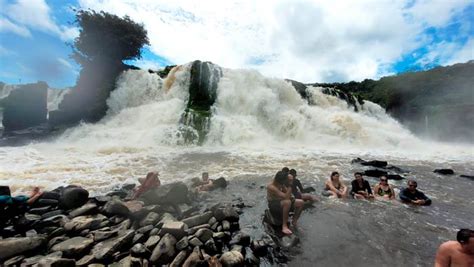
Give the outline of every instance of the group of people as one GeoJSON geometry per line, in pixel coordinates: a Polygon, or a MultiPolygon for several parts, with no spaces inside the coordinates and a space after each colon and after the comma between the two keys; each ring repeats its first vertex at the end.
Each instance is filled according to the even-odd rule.
{"type": "MultiPolygon", "coordinates": [[[[292,225],[296,226],[305,201],[314,201],[318,199],[316,196],[306,193],[300,181],[296,178],[297,174],[296,170],[285,167],[280,171],[278,171],[273,179],[267,186],[267,199],[270,212],[277,217],[281,216],[282,222],[282,234],[291,235],[292,233],[288,226],[289,215],[292,210],[294,213],[292,221],[292,225]]],[[[372,188],[367,180],[363,179],[363,173],[357,172],[354,175],[355,179],[351,183],[351,189],[349,189],[340,178],[339,172],[332,172],[330,178],[325,183],[325,187],[321,195],[325,196],[339,198],[346,198],[350,196],[355,199],[366,199],[370,200],[375,198],[389,200],[394,200],[396,197],[396,193],[392,185],[389,184],[387,177],[381,175],[379,183],[372,188]]],[[[399,197],[402,202],[415,205],[430,205],[431,201],[425,194],[417,189],[417,181],[408,179],[407,188],[401,189],[399,197]]]]}
{"type": "MultiPolygon", "coordinates": [[[[355,199],[374,199],[376,198],[388,200],[394,200],[396,197],[396,193],[392,185],[390,185],[386,176],[381,176],[379,182],[372,188],[367,180],[363,179],[363,173],[357,172],[354,175],[355,179],[351,183],[351,190],[349,191],[347,187],[340,178],[340,174],[337,172],[332,172],[330,178],[325,183],[325,188],[322,194],[325,196],[331,196],[339,198],[347,198],[349,194],[355,199]]],[[[401,201],[408,204],[421,205],[431,205],[431,200],[425,194],[417,189],[417,181],[409,179],[407,183],[407,187],[401,190],[399,197],[401,201]]]]}

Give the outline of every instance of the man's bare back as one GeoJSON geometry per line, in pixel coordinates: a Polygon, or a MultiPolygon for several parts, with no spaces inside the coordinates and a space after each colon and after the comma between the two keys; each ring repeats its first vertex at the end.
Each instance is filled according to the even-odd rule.
{"type": "Polygon", "coordinates": [[[435,263],[435,267],[474,267],[474,254],[467,252],[458,241],[447,241],[440,246],[437,253],[435,263]]]}

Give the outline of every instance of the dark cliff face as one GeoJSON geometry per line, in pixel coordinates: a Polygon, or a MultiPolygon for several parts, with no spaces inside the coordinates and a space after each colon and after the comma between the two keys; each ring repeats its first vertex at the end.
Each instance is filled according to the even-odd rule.
{"type": "Polygon", "coordinates": [[[4,127],[4,134],[7,134],[12,131],[20,130],[36,126],[47,121],[47,99],[48,85],[44,82],[37,82],[39,83],[21,85],[10,93],[9,96],[2,100],[3,112],[3,118],[2,122],[4,127]]]}
{"type": "Polygon", "coordinates": [[[76,86],[72,88],[71,92],[65,96],[63,100],[59,105],[58,109],[49,113],[49,123],[51,126],[68,125],[72,125],[81,121],[92,122],[97,122],[105,116],[107,111],[107,106],[106,101],[110,94],[115,88],[116,79],[123,71],[134,67],[126,65],[121,62],[93,62],[95,63],[82,69],[76,86]]]}
{"type": "Polygon", "coordinates": [[[474,117],[473,113],[474,107],[474,61],[445,67],[438,67],[427,71],[411,72],[388,77],[384,77],[377,81],[367,79],[361,82],[322,84],[314,84],[325,87],[333,87],[341,91],[350,93],[376,103],[386,108],[387,112],[401,122],[416,134],[430,137],[438,140],[453,141],[474,142],[472,134],[474,130],[474,117]]]}

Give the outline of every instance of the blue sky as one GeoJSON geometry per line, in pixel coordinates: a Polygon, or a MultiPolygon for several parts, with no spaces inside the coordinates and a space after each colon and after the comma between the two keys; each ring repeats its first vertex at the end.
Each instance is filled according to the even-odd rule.
{"type": "Polygon", "coordinates": [[[66,1],[20,0],[0,0],[0,81],[11,83],[23,83],[44,80],[52,87],[60,88],[74,85],[80,68],[69,56],[71,49],[69,45],[79,32],[74,23],[74,9],[104,10],[121,16],[126,15],[143,24],[148,31],[151,45],[143,50],[143,59],[132,63],[144,68],[157,68],[170,64],[181,64],[197,59],[210,60],[225,67],[256,69],[266,75],[282,78],[291,78],[305,82],[326,82],[359,80],[415,70],[422,70],[441,65],[448,65],[473,59],[474,39],[473,17],[474,5],[472,1],[453,0],[447,1],[271,1],[229,1],[224,3],[208,1],[178,1],[174,3],[169,1],[93,0],[66,1]]]}

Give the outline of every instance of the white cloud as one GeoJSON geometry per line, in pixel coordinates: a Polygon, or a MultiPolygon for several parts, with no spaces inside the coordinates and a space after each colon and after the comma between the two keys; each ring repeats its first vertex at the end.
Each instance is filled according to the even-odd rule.
{"type": "Polygon", "coordinates": [[[0,44],[0,56],[12,55],[16,54],[15,52],[10,50],[6,48],[0,44]]]}
{"type": "Polygon", "coordinates": [[[24,37],[31,37],[31,34],[29,30],[25,27],[18,25],[15,24],[6,18],[0,17],[0,32],[11,32],[24,37]]]}
{"type": "Polygon", "coordinates": [[[7,16],[19,24],[24,28],[26,27],[54,34],[60,37],[62,40],[67,41],[74,39],[78,34],[78,30],[74,27],[60,26],[57,25],[51,15],[50,8],[44,0],[19,0],[16,2],[8,5],[4,5],[3,12],[5,16],[7,16]]]}
{"type": "Polygon", "coordinates": [[[294,79],[307,82],[314,81],[335,81],[360,80],[364,78],[375,78],[388,72],[387,66],[398,60],[405,54],[431,42],[423,33],[427,27],[437,27],[445,24],[469,4],[469,0],[431,1],[366,1],[286,0],[258,1],[246,0],[241,1],[147,0],[140,1],[130,0],[79,0],[80,8],[106,11],[121,16],[128,15],[134,20],[145,24],[151,43],[152,52],[178,64],[188,62],[195,59],[210,60],[225,67],[238,68],[254,68],[269,76],[294,79]]]}
{"type": "Polygon", "coordinates": [[[454,53],[450,59],[445,62],[441,63],[444,65],[449,65],[461,62],[466,62],[474,59],[474,38],[471,37],[464,45],[464,46],[459,49],[454,53]]]}

